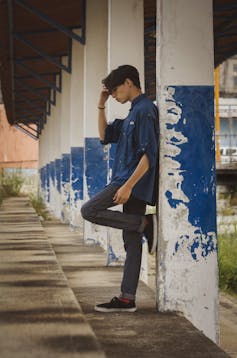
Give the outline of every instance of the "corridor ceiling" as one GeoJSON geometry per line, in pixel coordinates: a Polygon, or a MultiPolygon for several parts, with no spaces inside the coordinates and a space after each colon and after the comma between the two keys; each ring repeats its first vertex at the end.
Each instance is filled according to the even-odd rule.
{"type": "MultiPolygon", "coordinates": [[[[51,0],[47,1],[37,0],[0,0],[0,76],[3,98],[9,123],[16,126],[37,139],[51,110],[51,105],[55,105],[56,97],[56,92],[61,92],[61,71],[71,72],[71,51],[73,39],[84,44],[86,40],[85,19],[85,0],[51,0]],[[67,59],[66,64],[61,60],[65,55],[67,59]]],[[[215,67],[226,59],[237,53],[237,0],[214,0],[214,34],[215,56],[215,67]]],[[[156,0],[144,0],[145,13],[151,13],[147,23],[145,18],[145,33],[155,33],[155,8],[156,0]]]]}

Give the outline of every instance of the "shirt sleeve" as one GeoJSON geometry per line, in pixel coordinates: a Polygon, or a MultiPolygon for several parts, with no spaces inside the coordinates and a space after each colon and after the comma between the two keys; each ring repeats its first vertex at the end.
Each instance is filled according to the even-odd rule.
{"type": "Polygon", "coordinates": [[[136,152],[137,157],[139,160],[146,153],[149,160],[149,169],[154,168],[156,164],[158,156],[158,134],[159,136],[158,127],[158,116],[156,117],[149,113],[143,114],[145,115],[140,114],[136,121],[135,132],[136,152]]]}
{"type": "Polygon", "coordinates": [[[100,143],[105,145],[109,143],[117,143],[120,136],[121,130],[123,124],[123,120],[119,119],[114,119],[116,120],[112,123],[108,124],[108,125],[105,130],[105,136],[103,141],[100,143]]]}

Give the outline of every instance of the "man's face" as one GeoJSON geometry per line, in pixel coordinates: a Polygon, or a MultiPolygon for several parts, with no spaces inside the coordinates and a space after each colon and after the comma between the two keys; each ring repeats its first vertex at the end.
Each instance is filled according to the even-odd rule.
{"type": "Polygon", "coordinates": [[[123,84],[116,86],[111,92],[111,96],[119,102],[122,103],[126,103],[130,98],[130,86],[128,81],[126,80],[123,84]]]}

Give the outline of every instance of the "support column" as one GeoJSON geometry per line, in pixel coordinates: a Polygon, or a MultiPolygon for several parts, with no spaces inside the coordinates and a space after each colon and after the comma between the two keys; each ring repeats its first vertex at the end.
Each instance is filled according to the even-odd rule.
{"type": "Polygon", "coordinates": [[[84,46],[76,41],[73,41],[72,46],[72,68],[71,79],[70,114],[70,148],[71,155],[70,174],[70,180],[71,184],[70,191],[70,224],[73,229],[79,228],[83,229],[83,222],[80,211],[83,200],[83,184],[84,162],[84,128],[84,78],[83,80],[84,73],[84,46]]]}
{"type": "Polygon", "coordinates": [[[161,132],[160,155],[159,222],[158,271],[157,283],[158,297],[158,310],[163,311],[180,311],[199,329],[214,341],[218,343],[218,278],[217,255],[216,210],[215,193],[216,189],[215,174],[215,159],[213,98],[214,94],[213,83],[213,24],[212,1],[180,0],[157,0],[157,92],[160,111],[160,128],[161,132]]]}
{"type": "Polygon", "coordinates": [[[54,214],[57,218],[61,218],[61,94],[57,93],[56,98],[56,106],[51,106],[51,114],[48,119],[49,123],[49,128],[50,136],[49,134],[50,146],[50,151],[49,155],[50,161],[49,165],[50,171],[50,207],[54,214]]]}
{"type": "MultiPolygon", "coordinates": [[[[107,16],[108,12],[107,5],[107,0],[93,1],[95,0],[88,0],[86,12],[86,41],[85,50],[84,83],[84,110],[85,108],[84,119],[85,154],[84,157],[85,162],[84,177],[84,199],[87,200],[103,189],[107,182],[107,149],[101,145],[98,135],[97,112],[97,107],[99,95],[102,86],[101,81],[106,75],[107,71],[107,16]]],[[[107,245],[107,229],[85,221],[85,228],[84,235],[86,242],[99,242],[105,249],[107,245]]]]}
{"type": "MultiPolygon", "coordinates": [[[[120,65],[127,64],[135,66],[139,71],[142,88],[144,88],[144,24],[143,1],[139,0],[123,0],[119,1],[113,0],[109,0],[109,14],[108,37],[108,73],[120,65]]],[[[108,263],[109,265],[122,262],[125,257],[121,230],[109,229],[108,252],[108,263]]],[[[123,105],[110,98],[108,106],[108,117],[110,122],[116,118],[124,118],[127,116],[131,103],[123,104],[123,105]]],[[[148,277],[148,273],[146,261],[147,249],[146,244],[144,240],[143,251],[143,262],[141,272],[142,280],[147,281],[148,277]]],[[[111,170],[113,163],[113,153],[116,145],[112,145],[110,151],[110,160],[109,164],[111,170]]],[[[117,206],[114,210],[118,210],[117,206]]]]}
{"type": "MultiPolygon", "coordinates": [[[[70,126],[71,108],[70,104],[71,86],[71,74],[64,71],[62,73],[62,84],[61,107],[61,154],[61,220],[65,223],[69,223],[70,219],[70,164],[71,160],[70,156],[70,126]]],[[[63,60],[63,63],[67,63],[68,60],[66,56],[63,60]]]]}

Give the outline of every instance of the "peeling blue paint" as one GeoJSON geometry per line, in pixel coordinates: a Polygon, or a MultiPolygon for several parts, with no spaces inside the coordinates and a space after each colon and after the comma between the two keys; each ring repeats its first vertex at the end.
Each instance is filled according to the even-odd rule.
{"type": "Polygon", "coordinates": [[[59,193],[61,193],[61,159],[56,159],[55,162],[55,172],[56,184],[56,188],[59,193]]]}
{"type": "Polygon", "coordinates": [[[45,192],[47,187],[46,174],[46,167],[41,167],[39,170],[40,179],[41,187],[42,191],[45,192]]]}
{"type": "Polygon", "coordinates": [[[52,181],[54,186],[55,184],[55,165],[54,161],[52,161],[49,163],[50,174],[50,178],[52,181]]]}
{"type": "Polygon", "coordinates": [[[119,260],[119,259],[114,252],[112,247],[110,244],[108,247],[107,265],[109,266],[112,262],[118,262],[119,260]]]}
{"type": "Polygon", "coordinates": [[[172,208],[176,208],[178,204],[179,205],[180,203],[184,203],[183,202],[182,200],[172,198],[172,192],[170,191],[166,191],[166,193],[165,194],[169,203],[172,208]]]}
{"type": "Polygon", "coordinates": [[[173,118],[172,123],[166,123],[166,128],[181,135],[188,140],[183,141],[173,135],[169,143],[180,149],[176,156],[168,156],[180,164],[179,175],[183,178],[180,189],[188,200],[186,201],[175,198],[175,194],[168,190],[165,194],[169,204],[173,208],[177,208],[180,204],[185,205],[188,209],[188,220],[192,226],[197,227],[196,236],[182,235],[175,245],[175,253],[179,250],[181,246],[186,245],[194,260],[198,259],[197,251],[202,257],[206,257],[209,253],[217,250],[216,235],[216,204],[215,195],[216,191],[215,168],[214,122],[213,103],[214,103],[213,92],[213,86],[170,86],[167,90],[173,90],[172,99],[168,98],[169,106],[173,104],[173,108],[167,110],[167,113],[173,113],[173,118]]]}
{"type": "Polygon", "coordinates": [[[62,154],[61,167],[61,182],[63,190],[64,195],[63,196],[64,204],[69,204],[70,202],[70,191],[68,185],[70,182],[70,154],[62,154]]]}
{"type": "Polygon", "coordinates": [[[108,181],[110,181],[112,176],[112,170],[115,157],[117,145],[116,143],[113,143],[109,145],[109,170],[108,181]]]}
{"type": "Polygon", "coordinates": [[[71,186],[73,193],[73,201],[76,202],[79,200],[83,200],[83,182],[84,162],[84,152],[83,147],[71,147],[71,186]]]}
{"type": "Polygon", "coordinates": [[[50,166],[49,162],[46,166],[46,198],[47,202],[50,202],[50,166]]]}
{"type": "Polygon", "coordinates": [[[106,150],[101,144],[99,138],[85,138],[85,173],[88,192],[89,198],[93,197],[97,193],[103,189],[107,183],[107,153],[104,151],[106,150]]]}

